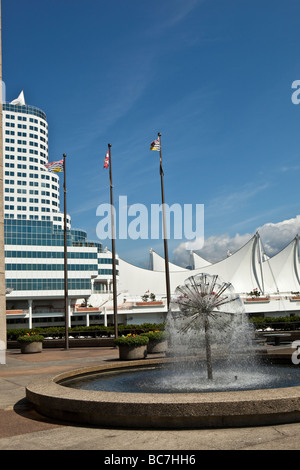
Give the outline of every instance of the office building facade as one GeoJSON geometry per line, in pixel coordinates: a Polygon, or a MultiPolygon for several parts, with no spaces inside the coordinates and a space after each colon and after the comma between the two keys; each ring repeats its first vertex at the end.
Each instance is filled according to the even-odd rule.
{"type": "MultiPolygon", "coordinates": [[[[60,179],[59,174],[49,171],[46,166],[48,162],[48,125],[45,112],[35,107],[26,105],[23,91],[15,101],[3,104],[3,153],[5,261],[7,328],[60,325],[64,325],[64,215],[60,210],[60,179]]],[[[101,323],[99,311],[93,316],[88,309],[82,310],[92,293],[98,293],[98,302],[105,302],[109,299],[112,288],[112,261],[110,253],[104,252],[101,243],[88,241],[86,232],[82,230],[72,230],[71,219],[67,214],[67,233],[69,325],[85,325],[91,322],[101,323]]]]}

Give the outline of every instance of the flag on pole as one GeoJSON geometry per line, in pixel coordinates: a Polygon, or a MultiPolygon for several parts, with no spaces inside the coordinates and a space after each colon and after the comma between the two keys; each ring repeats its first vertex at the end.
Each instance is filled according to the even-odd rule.
{"type": "Polygon", "coordinates": [[[104,164],[104,168],[108,168],[109,166],[109,151],[107,151],[107,153],[105,157],[104,164]]]}
{"type": "Polygon", "coordinates": [[[63,172],[64,170],[64,163],[63,158],[62,160],[50,163],[45,164],[45,166],[49,171],[54,172],[63,172]]]}
{"type": "Polygon", "coordinates": [[[152,142],[150,146],[150,150],[159,151],[160,151],[160,139],[158,138],[152,142]]]}

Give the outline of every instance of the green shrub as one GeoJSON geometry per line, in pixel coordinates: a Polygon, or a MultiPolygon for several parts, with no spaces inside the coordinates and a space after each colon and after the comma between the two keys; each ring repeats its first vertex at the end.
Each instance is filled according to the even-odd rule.
{"type": "Polygon", "coordinates": [[[254,317],[250,318],[250,322],[253,324],[256,329],[264,329],[268,327],[272,327],[276,329],[287,330],[292,330],[299,327],[300,319],[299,315],[295,316],[265,317],[254,317]]]}
{"type": "Polygon", "coordinates": [[[20,336],[26,335],[25,334],[30,332],[30,329],[26,328],[21,328],[23,329],[8,329],[7,332],[7,339],[13,341],[18,340],[16,339],[20,336]]]}
{"type": "Polygon", "coordinates": [[[114,342],[115,345],[120,346],[126,345],[132,347],[140,346],[142,345],[146,345],[149,343],[149,339],[147,336],[137,335],[129,335],[127,336],[122,336],[115,339],[114,342]]]}
{"type": "Polygon", "coordinates": [[[154,342],[163,341],[167,339],[168,337],[167,333],[164,331],[148,331],[150,332],[141,333],[141,336],[145,336],[149,338],[149,342],[154,342]]]}
{"type": "Polygon", "coordinates": [[[20,343],[24,343],[39,342],[43,342],[44,338],[44,336],[34,333],[36,332],[31,332],[17,338],[17,341],[20,343]]]}
{"type": "MultiPolygon", "coordinates": [[[[17,340],[19,336],[24,336],[24,335],[33,331],[40,334],[44,336],[56,336],[61,337],[65,335],[65,326],[50,326],[48,327],[34,327],[34,329],[25,328],[15,329],[7,329],[7,340],[13,341],[17,340]]],[[[160,330],[164,328],[164,324],[146,323],[141,325],[133,324],[124,325],[122,324],[118,324],[118,329],[119,333],[124,335],[128,333],[134,334],[139,334],[150,330],[155,331],[160,330]]],[[[78,326],[68,328],[69,333],[81,331],[86,333],[95,331],[102,335],[107,335],[114,334],[114,326],[95,325],[87,326],[78,326]]]]}
{"type": "Polygon", "coordinates": [[[164,329],[164,323],[158,323],[160,324],[154,323],[144,323],[140,325],[137,326],[141,329],[143,329],[147,331],[151,330],[156,331],[156,330],[160,330],[164,329]]]}

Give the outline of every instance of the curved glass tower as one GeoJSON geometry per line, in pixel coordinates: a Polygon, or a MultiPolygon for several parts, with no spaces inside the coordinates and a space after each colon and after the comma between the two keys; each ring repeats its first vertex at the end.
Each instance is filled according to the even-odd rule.
{"type": "MultiPolygon", "coordinates": [[[[4,182],[5,186],[4,205],[4,213],[6,219],[51,221],[57,226],[63,227],[63,216],[60,212],[59,176],[48,171],[45,166],[48,161],[48,126],[45,113],[39,109],[25,104],[23,91],[17,100],[3,104],[3,130],[4,152],[4,182]]],[[[70,217],[68,223],[70,227],[70,217]]]]}
{"type": "MultiPolygon", "coordinates": [[[[5,269],[6,287],[10,293],[7,296],[7,327],[34,326],[44,326],[54,324],[63,324],[64,274],[64,215],[60,210],[60,179],[58,174],[49,171],[45,166],[48,162],[48,126],[45,113],[36,107],[26,105],[23,91],[15,101],[3,104],[3,154],[5,254],[5,269]]],[[[76,324],[75,305],[78,299],[87,299],[92,293],[96,276],[99,282],[95,283],[95,291],[109,292],[110,269],[103,269],[103,264],[111,263],[110,254],[102,252],[102,243],[89,242],[85,231],[71,229],[71,220],[68,215],[67,220],[68,231],[67,235],[68,255],[68,295],[70,302],[70,316],[74,314],[73,324],[76,324]]],[[[86,324],[86,318],[81,318],[80,324],[86,324]]]]}

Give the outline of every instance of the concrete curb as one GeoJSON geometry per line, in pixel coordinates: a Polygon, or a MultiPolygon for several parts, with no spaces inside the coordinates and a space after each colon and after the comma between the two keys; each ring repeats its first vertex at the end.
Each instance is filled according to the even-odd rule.
{"type": "Polygon", "coordinates": [[[208,393],[201,394],[193,393],[125,393],[79,390],[63,386],[63,382],[72,377],[105,372],[141,368],[148,366],[160,365],[165,362],[171,362],[171,359],[161,359],[154,359],[124,362],[78,369],[57,375],[45,377],[27,386],[26,391],[26,396],[38,412],[49,417],[84,424],[103,426],[146,428],[216,428],[269,425],[300,422],[300,387],[292,387],[260,390],[208,393]]]}

